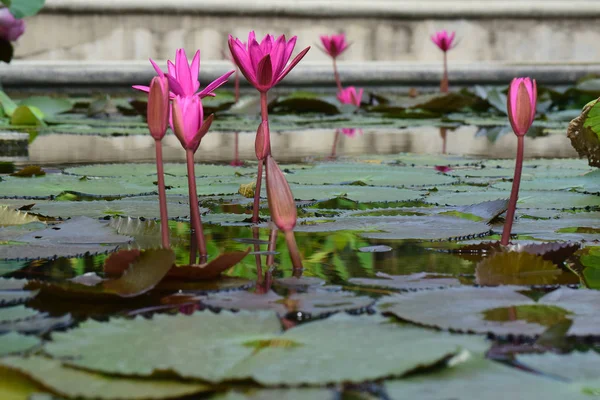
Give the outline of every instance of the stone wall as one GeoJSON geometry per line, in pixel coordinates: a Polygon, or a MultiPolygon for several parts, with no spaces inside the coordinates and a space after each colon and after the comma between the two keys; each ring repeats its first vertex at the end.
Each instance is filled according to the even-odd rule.
{"type": "MultiPolygon", "coordinates": [[[[48,0],[46,10],[27,21],[27,32],[17,43],[16,58],[33,60],[144,60],[148,58],[164,59],[173,58],[175,49],[184,46],[190,53],[200,47],[204,60],[223,59],[228,34],[243,37],[253,28],[260,36],[268,31],[277,34],[298,35],[298,48],[317,45],[319,34],[345,31],[353,45],[342,58],[348,61],[399,61],[422,62],[438,61],[442,55],[429,40],[429,34],[438,29],[456,30],[459,44],[449,55],[450,61],[473,62],[486,61],[531,62],[596,62],[600,57],[600,5],[598,1],[535,1],[493,0],[468,2],[451,0],[394,1],[390,0],[350,1],[326,3],[312,0],[278,1],[267,0],[258,4],[235,7],[238,2],[230,0],[209,1],[189,0],[122,0],[118,1],[62,0],[48,0]],[[159,4],[168,5],[164,10],[159,4]]],[[[326,56],[315,47],[307,56],[307,60],[324,61],[326,56]]]]}

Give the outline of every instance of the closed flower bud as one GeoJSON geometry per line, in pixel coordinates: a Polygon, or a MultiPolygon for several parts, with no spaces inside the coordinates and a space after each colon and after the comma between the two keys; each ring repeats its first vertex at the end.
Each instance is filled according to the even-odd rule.
{"type": "Polygon", "coordinates": [[[292,231],[296,224],[297,218],[297,211],[293,195],[286,179],[273,157],[267,155],[266,162],[266,185],[268,201],[272,219],[279,229],[285,232],[292,231]]]}
{"type": "Polygon", "coordinates": [[[507,98],[507,106],[509,119],[512,127],[516,135],[521,136],[525,135],[531,126],[535,118],[537,97],[537,90],[536,81],[528,78],[517,78],[513,79],[510,85],[507,98]]]}
{"type": "Polygon", "coordinates": [[[147,121],[150,132],[154,139],[161,140],[165,135],[169,118],[169,87],[167,77],[163,77],[157,76],[152,79],[149,89],[147,111],[147,121]]]}

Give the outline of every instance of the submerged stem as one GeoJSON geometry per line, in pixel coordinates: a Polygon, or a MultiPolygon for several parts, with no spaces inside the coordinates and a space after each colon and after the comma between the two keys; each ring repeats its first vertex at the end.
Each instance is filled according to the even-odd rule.
{"type": "Polygon", "coordinates": [[[447,52],[443,52],[443,77],[440,84],[440,92],[445,93],[449,91],[448,73],[447,60],[447,52]]]}
{"type": "Polygon", "coordinates": [[[240,85],[239,70],[236,66],[234,78],[235,102],[236,104],[239,100],[240,96],[240,85]]]}
{"type": "Polygon", "coordinates": [[[337,63],[335,58],[333,58],[333,63],[334,75],[338,91],[344,90],[343,89],[339,73],[337,67],[337,63]]]}
{"type": "Polygon", "coordinates": [[[163,162],[162,149],[162,144],[161,140],[155,140],[156,158],[156,162],[158,181],[159,205],[161,225],[161,235],[162,245],[165,249],[170,247],[169,236],[168,216],[167,209],[166,190],[165,186],[163,162]]]}
{"type": "MultiPolygon", "coordinates": [[[[259,215],[260,195],[262,176],[263,167],[264,163],[264,159],[259,159],[256,184],[254,197],[253,212],[252,223],[259,223],[259,215]]],[[[268,101],[267,92],[260,92],[261,110],[262,128],[268,144],[268,154],[270,154],[270,131],[268,121],[268,101]]],[[[258,134],[256,139],[258,141],[258,134]]]]}
{"type": "Polygon", "coordinates": [[[285,231],[285,237],[288,247],[289,252],[293,267],[294,272],[294,276],[299,277],[302,275],[303,267],[302,261],[299,252],[295,238],[293,230],[285,231]]]}
{"type": "MultiPolygon", "coordinates": [[[[255,258],[257,270],[257,274],[259,281],[262,279],[262,268],[261,257],[258,253],[257,255],[256,253],[255,258]]],[[[254,238],[256,242],[257,241],[261,238],[260,237],[259,228],[257,227],[252,227],[253,240],[254,238]]],[[[253,248],[254,246],[254,252],[259,252],[260,250],[260,244],[258,243],[254,243],[253,248]]]]}
{"type": "Polygon", "coordinates": [[[196,239],[201,258],[205,258],[207,254],[201,219],[199,209],[194,167],[194,153],[191,149],[186,149],[187,172],[188,176],[189,198],[191,222],[192,227],[195,231],[196,239]]]}
{"type": "Polygon", "coordinates": [[[517,136],[518,141],[516,162],[512,188],[507,211],[506,218],[501,240],[501,244],[504,246],[508,245],[510,238],[513,223],[520,184],[523,160],[524,148],[524,136],[517,136]]]}
{"type": "MultiPolygon", "coordinates": [[[[270,232],[269,238],[269,242],[267,251],[271,253],[275,251],[276,247],[276,243],[278,231],[277,227],[273,227],[270,232]]],[[[271,267],[274,263],[274,256],[273,254],[269,254],[268,256],[267,254],[267,260],[266,262],[268,267],[271,267]]]]}
{"type": "Polygon", "coordinates": [[[330,157],[330,159],[335,159],[336,157],[336,152],[337,146],[339,139],[339,129],[336,129],[334,139],[330,157]]]}

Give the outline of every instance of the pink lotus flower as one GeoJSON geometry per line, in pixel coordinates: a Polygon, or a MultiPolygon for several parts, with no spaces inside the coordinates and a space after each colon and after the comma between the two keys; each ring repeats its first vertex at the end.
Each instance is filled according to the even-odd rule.
{"type": "Polygon", "coordinates": [[[8,41],[15,41],[24,33],[25,29],[25,22],[20,19],[16,19],[9,10],[8,8],[0,8],[0,38],[4,39],[8,41]]]}
{"type": "Polygon", "coordinates": [[[283,34],[275,40],[273,35],[267,34],[260,43],[257,42],[254,31],[249,33],[247,46],[237,38],[235,40],[230,34],[228,42],[231,53],[236,63],[246,78],[255,88],[261,92],[266,92],[282,80],[296,65],[306,54],[310,48],[309,46],[303,50],[288,64],[288,62],[294,49],[297,37],[293,36],[288,42],[283,34]]]}
{"type": "Polygon", "coordinates": [[[446,52],[454,47],[453,43],[455,36],[455,32],[448,33],[445,29],[437,32],[431,36],[431,40],[443,51],[446,52]]]}
{"type": "Polygon", "coordinates": [[[434,166],[434,169],[439,172],[444,173],[444,174],[449,172],[453,170],[452,168],[448,166],[447,166],[438,165],[434,166]]]}
{"type": "MultiPolygon", "coordinates": [[[[197,51],[190,66],[184,49],[178,49],[176,52],[176,58],[175,63],[167,60],[168,74],[165,74],[155,62],[150,58],[150,62],[159,76],[166,76],[171,90],[170,97],[181,96],[185,97],[198,95],[201,99],[208,96],[215,97],[214,90],[226,83],[230,75],[234,73],[234,70],[228,72],[209,84],[202,90],[198,92],[200,85],[198,78],[200,62],[200,50],[197,51]]],[[[149,87],[137,85],[132,88],[143,91],[148,93],[149,87]]]]}
{"type": "Polygon", "coordinates": [[[204,120],[202,103],[198,96],[185,97],[177,96],[173,99],[172,108],[172,115],[173,129],[175,134],[185,149],[195,152],[198,148],[201,140],[208,130],[212,122],[213,114],[204,120]]]}
{"type": "Polygon", "coordinates": [[[341,127],[340,132],[346,136],[351,138],[354,137],[358,134],[362,135],[363,133],[362,129],[356,128],[342,128],[341,127]]]}
{"type": "Polygon", "coordinates": [[[345,33],[340,33],[342,34],[328,36],[326,35],[319,36],[324,48],[322,50],[328,54],[331,57],[335,59],[347,49],[349,45],[346,41],[345,33]]]}
{"type": "Polygon", "coordinates": [[[510,123],[516,135],[521,136],[525,135],[531,126],[535,117],[537,97],[537,90],[536,81],[528,78],[514,78],[510,84],[507,99],[507,106],[510,123]]]}
{"type": "Polygon", "coordinates": [[[147,122],[150,132],[154,139],[161,140],[165,135],[169,118],[169,87],[167,79],[163,76],[156,76],[151,80],[149,92],[147,111],[147,122]]]}
{"type": "Polygon", "coordinates": [[[350,86],[346,88],[339,91],[337,95],[338,100],[343,104],[351,104],[357,107],[360,107],[361,102],[364,90],[362,88],[358,90],[354,86],[350,86]]]}

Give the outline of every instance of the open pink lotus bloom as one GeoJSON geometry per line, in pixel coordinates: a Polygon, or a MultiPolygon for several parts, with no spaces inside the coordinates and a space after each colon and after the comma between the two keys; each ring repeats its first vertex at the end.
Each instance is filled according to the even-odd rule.
{"type": "Polygon", "coordinates": [[[20,19],[16,19],[9,10],[8,8],[0,8],[0,37],[8,41],[15,41],[24,33],[25,29],[25,22],[20,19]]]}
{"type": "Polygon", "coordinates": [[[453,43],[455,36],[455,32],[448,33],[445,29],[437,32],[431,36],[431,40],[443,51],[446,52],[454,47],[453,43]]]}
{"type": "Polygon", "coordinates": [[[296,41],[296,35],[287,42],[284,34],[275,39],[273,35],[267,34],[260,43],[257,42],[254,31],[250,31],[248,38],[247,46],[240,40],[229,35],[228,43],[232,55],[236,63],[245,77],[255,88],[261,92],[266,92],[282,80],[296,65],[306,54],[310,48],[309,46],[303,50],[288,64],[288,62],[294,49],[296,41]]]}
{"type": "Polygon", "coordinates": [[[172,106],[172,127],[175,134],[183,146],[187,150],[192,150],[195,152],[198,148],[203,137],[208,131],[212,122],[213,115],[209,116],[205,122],[204,117],[202,104],[199,96],[193,96],[187,97],[177,96],[173,99],[172,106]]]}
{"type": "MultiPolygon", "coordinates": [[[[190,66],[184,49],[177,49],[175,63],[167,60],[168,72],[166,75],[155,62],[150,58],[150,62],[159,76],[166,76],[169,82],[171,92],[169,97],[182,96],[184,97],[197,95],[201,98],[209,96],[214,97],[214,90],[226,83],[230,75],[235,72],[232,70],[213,81],[202,90],[198,92],[200,85],[198,78],[200,63],[200,50],[197,51],[190,66]]],[[[148,93],[149,87],[137,85],[132,88],[143,91],[148,93]]]]}
{"type": "Polygon", "coordinates": [[[521,136],[525,135],[531,126],[535,118],[537,98],[537,88],[536,81],[527,77],[525,78],[514,78],[510,83],[507,99],[507,106],[510,123],[516,135],[521,136]]]}
{"type": "Polygon", "coordinates": [[[343,104],[351,104],[357,107],[360,107],[361,102],[364,90],[362,88],[358,90],[354,86],[350,86],[338,92],[337,97],[339,101],[343,104]]]}
{"type": "Polygon", "coordinates": [[[335,59],[347,49],[349,45],[346,41],[345,33],[340,33],[342,34],[328,36],[326,35],[321,35],[320,39],[323,45],[323,51],[325,52],[331,57],[335,59]]]}

